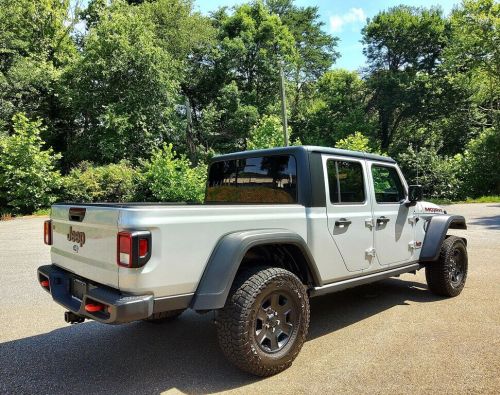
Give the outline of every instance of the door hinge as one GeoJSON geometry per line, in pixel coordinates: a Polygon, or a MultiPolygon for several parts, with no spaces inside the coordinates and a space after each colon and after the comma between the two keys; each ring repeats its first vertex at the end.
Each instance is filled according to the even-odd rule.
{"type": "Polygon", "coordinates": [[[370,228],[371,229],[372,229],[374,225],[373,220],[373,218],[368,218],[366,219],[365,220],[365,226],[370,228]]]}
{"type": "Polygon", "coordinates": [[[411,225],[415,225],[419,220],[419,217],[415,215],[411,215],[413,216],[408,217],[408,221],[411,225]]]}
{"type": "Polygon", "coordinates": [[[367,257],[374,257],[376,256],[376,252],[375,248],[370,248],[366,250],[365,253],[367,257]]]}
{"type": "Polygon", "coordinates": [[[422,245],[422,242],[420,241],[413,241],[409,243],[409,248],[413,250],[414,249],[420,249],[422,245]]]}

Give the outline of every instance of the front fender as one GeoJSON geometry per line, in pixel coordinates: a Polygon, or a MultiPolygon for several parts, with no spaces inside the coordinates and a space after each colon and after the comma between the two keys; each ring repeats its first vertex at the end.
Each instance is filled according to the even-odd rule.
{"type": "Polygon", "coordinates": [[[302,237],[296,233],[283,229],[259,229],[232,233],[227,235],[220,239],[208,262],[193,299],[191,307],[195,310],[208,310],[222,308],[225,304],[230,289],[239,267],[247,251],[258,245],[273,244],[291,244],[297,246],[304,255],[314,280],[319,281],[319,274],[313,258],[306,243],[302,237]]]}
{"type": "Polygon", "coordinates": [[[430,262],[435,261],[438,259],[441,247],[449,228],[456,229],[467,229],[465,218],[459,215],[436,215],[431,218],[426,231],[419,260],[422,262],[430,262]]]}

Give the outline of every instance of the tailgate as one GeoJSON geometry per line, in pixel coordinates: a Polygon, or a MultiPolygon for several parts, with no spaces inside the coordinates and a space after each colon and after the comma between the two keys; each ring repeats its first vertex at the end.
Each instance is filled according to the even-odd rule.
{"type": "Polygon", "coordinates": [[[51,212],[53,239],[53,244],[51,250],[52,263],[78,275],[96,282],[118,288],[118,269],[116,256],[119,208],[110,206],[62,205],[54,205],[51,212]]]}

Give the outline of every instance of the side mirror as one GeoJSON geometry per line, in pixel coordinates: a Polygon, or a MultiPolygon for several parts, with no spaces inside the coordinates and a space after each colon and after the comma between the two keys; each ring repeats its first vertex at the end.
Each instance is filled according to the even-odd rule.
{"type": "Polygon", "coordinates": [[[419,201],[421,201],[423,196],[422,187],[421,185],[410,185],[408,191],[408,201],[412,203],[419,201]]]}

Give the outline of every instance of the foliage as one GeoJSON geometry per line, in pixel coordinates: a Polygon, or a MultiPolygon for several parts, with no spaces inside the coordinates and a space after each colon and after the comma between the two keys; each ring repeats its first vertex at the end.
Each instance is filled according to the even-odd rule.
{"type": "Polygon", "coordinates": [[[461,167],[463,172],[461,176],[464,182],[463,188],[465,196],[478,196],[485,195],[500,194],[500,133],[496,130],[491,128],[485,130],[476,138],[469,142],[464,153],[461,167]]]}
{"type": "Polygon", "coordinates": [[[110,164],[102,166],[95,166],[88,162],[82,162],[76,167],[71,170],[68,175],[64,177],[63,185],[64,189],[62,193],[64,200],[74,202],[128,202],[134,199],[138,182],[140,178],[138,170],[132,166],[128,161],[123,160],[116,164],[110,164]]]}
{"type": "Polygon", "coordinates": [[[479,110],[484,115],[481,126],[488,127],[494,126],[497,130],[500,126],[500,4],[492,0],[465,0],[460,8],[455,9],[451,17],[452,35],[450,43],[445,52],[446,65],[450,71],[461,76],[465,83],[469,84],[469,91],[476,101],[481,103],[479,110]]]}
{"type": "Polygon", "coordinates": [[[154,152],[149,160],[143,163],[142,192],[142,200],[153,200],[169,202],[201,202],[204,198],[206,178],[206,166],[203,165],[193,168],[191,163],[185,155],[178,155],[173,149],[173,145],[166,145],[154,152]]]}
{"type": "Polygon", "coordinates": [[[202,177],[203,164],[191,173],[187,169],[203,163],[214,154],[259,147],[283,145],[280,112],[280,68],[283,67],[290,129],[305,144],[342,147],[385,152],[399,159],[413,183],[416,163],[429,196],[463,198],[498,192],[498,136],[500,132],[500,5],[495,0],[465,0],[446,17],[438,7],[425,8],[398,6],[383,10],[369,20],[362,31],[367,67],[357,72],[331,68],[340,54],[336,50],[338,39],[326,32],[316,7],[298,5],[292,0],[249,0],[230,8],[222,7],[207,16],[198,13],[192,0],[91,0],[83,3],[66,0],[0,0],[0,136],[3,146],[24,140],[17,129],[36,130],[30,136],[37,136],[29,145],[36,151],[34,163],[48,154],[51,170],[43,170],[39,180],[28,185],[47,192],[28,194],[18,183],[9,191],[2,189],[1,205],[6,206],[6,193],[16,207],[6,210],[28,211],[52,201],[58,184],[55,168],[60,151],[63,155],[59,167],[82,199],[140,199],[200,200],[200,183],[191,182],[195,192],[188,192],[184,184],[167,181],[163,190],[159,180],[151,190],[146,180],[165,176],[152,163],[180,161],[182,172],[202,177]],[[42,119],[42,124],[13,116],[20,111],[29,119],[42,119]],[[41,187],[48,174],[54,177],[54,185],[41,187]],[[179,153],[178,157],[160,148],[165,144],[179,153]],[[54,151],[41,149],[43,142],[54,151]],[[128,195],[122,185],[132,187],[128,195]]]}
{"type": "Polygon", "coordinates": [[[13,122],[14,133],[10,136],[0,137],[0,207],[6,207],[13,213],[29,213],[40,208],[48,206],[56,200],[56,192],[60,185],[60,174],[56,167],[56,162],[61,158],[61,154],[55,154],[51,148],[43,150],[44,143],[39,135],[43,129],[41,120],[30,121],[23,113],[14,115],[13,122]]]}
{"type": "Polygon", "coordinates": [[[286,81],[286,88],[290,110],[290,124],[295,126],[300,108],[308,100],[313,82],[331,66],[338,55],[335,51],[336,39],[322,31],[317,9],[313,7],[300,8],[288,0],[277,0],[264,3],[256,1],[234,7],[231,12],[225,7],[212,14],[212,24],[218,30],[215,43],[191,58],[189,69],[193,78],[184,84],[183,89],[189,97],[192,108],[194,129],[199,131],[193,138],[205,146],[224,152],[243,149],[250,133],[261,116],[279,113],[279,65],[283,64],[286,81]]]}
{"type": "Polygon", "coordinates": [[[302,106],[313,94],[312,86],[324,73],[328,71],[340,55],[335,49],[339,39],[324,32],[324,23],[319,20],[318,7],[297,7],[292,0],[267,0],[266,4],[269,8],[271,13],[279,15],[282,22],[288,29],[293,36],[296,51],[298,55],[288,72],[291,111],[293,123],[302,106]]]}
{"type": "MultiPolygon", "coordinates": [[[[285,145],[282,122],[279,116],[269,115],[262,118],[253,129],[247,142],[247,149],[253,150],[277,147],[281,147],[285,145]]],[[[289,145],[301,145],[300,139],[292,140],[292,131],[290,127],[288,127],[289,145]]]]}
{"type": "Polygon", "coordinates": [[[339,140],[335,145],[335,148],[357,151],[366,152],[373,152],[370,146],[370,142],[368,138],[359,132],[355,132],[354,134],[348,136],[344,139],[339,140]]]}
{"type": "Polygon", "coordinates": [[[134,160],[146,157],[159,142],[173,139],[177,125],[174,108],[179,99],[177,94],[181,77],[178,63],[174,57],[164,46],[163,37],[159,37],[156,31],[157,27],[152,19],[149,3],[134,7],[118,1],[112,3],[111,7],[103,10],[98,24],[91,28],[83,41],[84,51],[82,55],[66,72],[65,79],[69,88],[66,93],[67,102],[71,109],[74,126],[78,132],[72,144],[71,161],[89,159],[96,162],[105,163],[114,161],[124,158],[134,160]]]}
{"type": "Polygon", "coordinates": [[[70,35],[75,21],[70,12],[70,0],[41,0],[37,1],[25,0],[1,0],[0,5],[0,130],[11,133],[13,129],[13,115],[21,111],[31,119],[42,118],[46,127],[42,131],[42,138],[59,152],[67,147],[58,143],[59,130],[64,129],[64,122],[61,122],[60,116],[63,112],[59,98],[58,91],[62,70],[77,54],[75,43],[70,35]]]}
{"type": "Polygon", "coordinates": [[[296,129],[301,131],[300,138],[307,144],[334,146],[335,142],[357,131],[367,135],[371,134],[375,126],[366,112],[365,108],[366,104],[367,90],[364,82],[356,72],[338,69],[326,72],[317,82],[314,88],[314,99],[310,100],[306,109],[300,114],[301,118],[297,123],[296,129]]]}
{"type": "Polygon", "coordinates": [[[400,154],[397,159],[400,166],[409,184],[418,184],[422,185],[425,198],[438,199],[448,199],[452,200],[461,197],[461,185],[459,175],[461,164],[461,160],[460,156],[454,157],[441,157],[438,153],[438,148],[432,145],[421,147],[417,150],[410,146],[407,151],[400,154]]]}
{"type": "MultiPolygon", "coordinates": [[[[417,116],[431,117],[436,107],[435,101],[439,99],[441,90],[433,86],[436,81],[434,77],[442,57],[442,52],[448,41],[449,31],[449,24],[442,16],[441,10],[436,8],[425,9],[406,6],[398,6],[377,14],[362,30],[363,35],[364,53],[368,60],[370,75],[367,84],[374,93],[368,106],[377,113],[379,127],[378,136],[383,150],[387,150],[394,139],[399,128],[406,119],[417,116]]],[[[437,79],[438,84],[446,81],[437,79]]]]}

